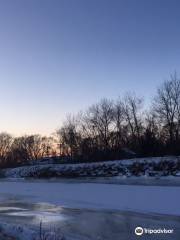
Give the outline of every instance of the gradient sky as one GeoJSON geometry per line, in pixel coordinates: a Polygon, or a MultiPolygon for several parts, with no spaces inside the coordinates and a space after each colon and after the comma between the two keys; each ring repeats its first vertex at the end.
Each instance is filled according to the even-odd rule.
{"type": "Polygon", "coordinates": [[[73,112],[75,113],[104,97],[115,98],[127,91],[134,91],[139,95],[144,96],[149,102],[154,94],[157,86],[175,70],[180,74],[180,1],[169,0],[40,0],[0,0],[0,107],[1,111],[0,118],[0,131],[6,131],[16,135],[34,133],[49,134],[60,126],[67,113],[73,112]]]}

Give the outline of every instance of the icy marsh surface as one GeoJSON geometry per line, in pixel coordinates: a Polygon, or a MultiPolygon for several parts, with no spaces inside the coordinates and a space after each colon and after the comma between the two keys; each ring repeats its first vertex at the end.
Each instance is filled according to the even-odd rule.
{"type": "MultiPolygon", "coordinates": [[[[167,228],[174,229],[174,234],[170,235],[155,235],[148,236],[148,239],[180,239],[180,210],[179,206],[180,198],[180,187],[176,186],[157,186],[129,185],[96,183],[89,183],[66,181],[68,182],[26,181],[0,181],[0,221],[5,229],[21,239],[27,240],[31,240],[34,233],[39,231],[39,225],[41,221],[44,229],[50,230],[54,229],[62,233],[66,240],[115,240],[124,239],[122,240],[136,239],[134,232],[135,226],[141,226],[149,228],[167,228]]],[[[141,238],[147,239],[147,235],[141,238]]]]}

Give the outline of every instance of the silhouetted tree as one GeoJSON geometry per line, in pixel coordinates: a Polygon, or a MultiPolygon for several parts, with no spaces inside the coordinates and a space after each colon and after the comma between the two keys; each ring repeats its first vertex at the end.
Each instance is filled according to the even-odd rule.
{"type": "Polygon", "coordinates": [[[136,95],[132,93],[129,93],[125,95],[124,100],[124,114],[126,119],[127,129],[128,133],[130,134],[129,138],[130,142],[130,146],[133,146],[133,148],[137,148],[140,144],[142,131],[143,131],[143,120],[142,109],[143,99],[138,97],[136,97],[136,95]]]}
{"type": "Polygon", "coordinates": [[[165,81],[158,89],[157,94],[154,101],[154,111],[159,119],[159,122],[161,123],[162,131],[164,132],[164,136],[166,133],[166,140],[169,144],[172,149],[174,144],[176,143],[174,142],[179,140],[180,120],[180,81],[177,77],[175,73],[174,75],[171,75],[170,80],[165,81]]]}
{"type": "Polygon", "coordinates": [[[0,133],[0,163],[1,165],[6,164],[6,163],[8,159],[8,157],[11,151],[11,147],[13,142],[13,139],[11,135],[7,133],[0,133]]]}

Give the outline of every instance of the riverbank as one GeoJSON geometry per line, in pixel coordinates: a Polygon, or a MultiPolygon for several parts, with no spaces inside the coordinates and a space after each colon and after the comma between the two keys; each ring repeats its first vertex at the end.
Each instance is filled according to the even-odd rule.
{"type": "Polygon", "coordinates": [[[139,158],[129,159],[101,162],[84,163],[74,164],[47,164],[41,165],[37,164],[24,166],[15,168],[6,169],[2,169],[0,173],[2,178],[30,178],[39,179],[64,178],[68,179],[71,178],[75,179],[82,178],[84,179],[89,178],[94,178],[131,177],[154,177],[158,178],[165,177],[180,177],[180,157],[170,156],[168,157],[144,158],[139,158]]]}

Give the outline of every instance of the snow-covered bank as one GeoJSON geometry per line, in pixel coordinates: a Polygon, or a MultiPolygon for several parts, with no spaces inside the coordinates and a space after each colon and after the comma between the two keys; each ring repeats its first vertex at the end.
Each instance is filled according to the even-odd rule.
{"type": "Polygon", "coordinates": [[[180,198],[180,187],[136,186],[103,184],[83,183],[79,184],[67,183],[47,183],[17,182],[0,182],[0,191],[1,197],[5,194],[11,197],[20,197],[28,201],[41,202],[45,202],[55,204],[62,206],[73,208],[85,208],[114,210],[131,211],[142,212],[157,213],[175,215],[180,215],[180,210],[179,206],[180,198]]]}
{"type": "Polygon", "coordinates": [[[173,157],[143,158],[138,158],[126,160],[121,160],[102,162],[89,163],[73,164],[53,164],[39,165],[27,166],[19,167],[11,169],[6,169],[1,171],[1,176],[12,178],[50,178],[54,177],[59,178],[74,178],[97,177],[104,177],[125,176],[129,177],[134,176],[160,177],[165,176],[180,176],[180,157],[173,157]]]}

